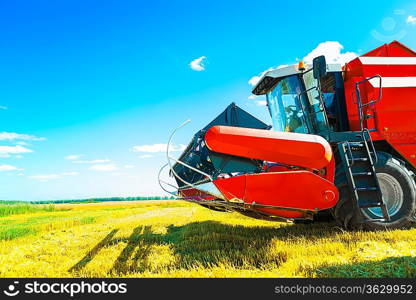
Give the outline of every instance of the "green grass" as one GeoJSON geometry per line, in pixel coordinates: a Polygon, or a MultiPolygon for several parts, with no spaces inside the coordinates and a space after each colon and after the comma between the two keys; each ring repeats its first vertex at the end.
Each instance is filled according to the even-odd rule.
{"type": "Polygon", "coordinates": [[[9,227],[5,226],[7,227],[2,227],[0,230],[0,241],[3,240],[11,240],[15,239],[36,233],[36,230],[33,228],[24,226],[14,227],[9,227]]]}
{"type": "Polygon", "coordinates": [[[97,218],[90,216],[86,216],[88,217],[82,217],[80,220],[80,224],[84,225],[87,224],[91,224],[95,223],[96,219],[97,218]]]}
{"type": "Polygon", "coordinates": [[[370,277],[387,278],[385,277],[394,278],[416,278],[416,261],[415,257],[407,256],[401,257],[391,257],[377,261],[367,261],[359,263],[353,263],[341,265],[324,266],[314,270],[312,270],[311,275],[315,272],[319,274],[320,277],[344,277],[355,278],[370,277]]]}
{"type": "Polygon", "coordinates": [[[7,202],[3,203],[0,203],[0,217],[3,217],[18,214],[24,214],[38,212],[50,212],[55,211],[55,206],[51,205],[41,205],[25,204],[20,202],[18,203],[14,203],[7,202]]]}
{"type": "Polygon", "coordinates": [[[27,205],[23,208],[18,204],[14,205],[9,205],[7,212],[7,215],[3,215],[4,219],[0,219],[0,241],[4,241],[11,240],[26,236],[35,234],[43,228],[53,228],[55,224],[66,224],[71,227],[73,226],[80,225],[92,224],[96,222],[96,217],[92,216],[65,216],[63,213],[59,214],[56,212],[66,212],[70,209],[56,209],[50,206],[46,207],[42,206],[27,205]],[[32,216],[29,214],[37,212],[56,213],[58,214],[48,215],[32,216]],[[12,215],[19,215],[19,219],[15,220],[5,217],[12,215]]]}

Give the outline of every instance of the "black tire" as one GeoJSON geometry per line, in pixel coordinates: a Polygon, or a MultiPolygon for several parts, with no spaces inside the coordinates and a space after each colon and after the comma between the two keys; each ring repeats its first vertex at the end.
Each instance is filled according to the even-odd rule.
{"type": "Polygon", "coordinates": [[[329,209],[325,210],[323,210],[318,212],[318,213],[313,216],[313,220],[305,219],[295,219],[294,222],[296,224],[303,224],[322,223],[329,223],[334,221],[334,219],[329,209]]]}
{"type": "MultiPolygon", "coordinates": [[[[383,152],[377,152],[378,157],[378,161],[375,167],[381,185],[381,177],[388,179],[395,184],[391,185],[387,184],[383,185],[384,190],[383,195],[387,193],[395,193],[395,201],[389,206],[393,213],[389,222],[362,222],[362,220],[369,220],[379,218],[381,214],[370,209],[363,209],[359,211],[353,209],[352,198],[351,198],[345,175],[342,171],[337,173],[335,181],[339,191],[339,200],[335,207],[331,209],[331,213],[336,221],[345,228],[349,230],[374,230],[397,229],[409,227],[414,222],[414,218],[416,203],[416,185],[413,177],[413,173],[406,168],[405,164],[391,155],[383,152]]],[[[343,169],[341,167],[336,169],[343,169]]]]}
{"type": "Polygon", "coordinates": [[[326,223],[331,222],[334,220],[330,210],[329,209],[320,211],[315,215],[314,216],[314,222],[319,222],[326,223]]]}

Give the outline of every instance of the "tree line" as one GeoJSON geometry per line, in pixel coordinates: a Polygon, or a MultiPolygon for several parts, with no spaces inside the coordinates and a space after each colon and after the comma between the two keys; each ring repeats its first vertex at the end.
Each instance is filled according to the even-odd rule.
{"type": "Polygon", "coordinates": [[[96,198],[78,199],[56,200],[52,200],[30,201],[4,201],[0,200],[0,204],[11,204],[20,203],[25,202],[23,203],[42,204],[48,204],[71,203],[88,203],[116,201],[133,201],[156,200],[172,200],[176,198],[172,196],[139,196],[137,197],[116,197],[96,198]]]}

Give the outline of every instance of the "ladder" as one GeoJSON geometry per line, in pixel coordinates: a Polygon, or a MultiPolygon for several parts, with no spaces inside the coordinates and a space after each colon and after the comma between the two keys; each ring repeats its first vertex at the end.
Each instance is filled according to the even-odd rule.
{"type": "Polygon", "coordinates": [[[342,165],[343,165],[351,195],[354,209],[360,211],[361,222],[385,222],[390,220],[390,218],[385,204],[383,198],[378,179],[376,174],[375,167],[378,158],[368,129],[364,128],[359,134],[363,140],[353,142],[349,141],[345,141],[338,143],[338,148],[342,165]],[[361,209],[368,208],[375,208],[380,207],[384,218],[373,218],[371,219],[365,218],[361,212],[361,209]]]}

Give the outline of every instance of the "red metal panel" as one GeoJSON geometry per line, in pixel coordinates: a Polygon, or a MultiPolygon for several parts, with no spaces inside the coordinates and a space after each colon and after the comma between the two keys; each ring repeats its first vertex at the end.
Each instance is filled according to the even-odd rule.
{"type": "MultiPolygon", "coordinates": [[[[371,133],[374,140],[385,140],[390,144],[410,162],[416,167],[416,161],[414,157],[416,153],[416,87],[408,86],[401,87],[399,82],[395,81],[389,86],[385,84],[381,91],[383,95],[381,101],[364,109],[364,115],[368,114],[375,116],[364,122],[364,127],[377,129],[377,131],[371,133]]],[[[408,81],[408,77],[416,77],[416,65],[411,63],[405,64],[397,63],[397,58],[416,57],[416,53],[398,42],[394,42],[382,46],[368,53],[364,54],[362,59],[358,58],[352,61],[345,66],[345,94],[350,127],[351,130],[360,130],[359,123],[357,106],[356,101],[355,86],[356,82],[375,75],[383,76],[384,82],[388,82],[389,78],[394,77],[392,79],[403,78],[403,82],[408,81]],[[378,57],[387,59],[372,60],[379,64],[367,64],[365,58],[373,59],[378,57]]],[[[368,101],[377,99],[379,92],[377,85],[373,86],[368,82],[362,85],[360,89],[363,103],[368,103],[368,101]]],[[[410,60],[402,59],[401,61],[410,62],[410,60]]]]}
{"type": "MultiPolygon", "coordinates": [[[[242,175],[240,176],[236,176],[228,178],[220,179],[215,180],[214,183],[217,188],[218,188],[225,198],[226,199],[230,201],[237,200],[243,200],[246,190],[246,175],[242,175]]],[[[267,174],[269,173],[264,173],[267,174]]]]}
{"type": "Polygon", "coordinates": [[[206,143],[209,149],[213,151],[237,156],[282,163],[289,165],[320,169],[328,165],[332,158],[332,150],[329,144],[324,138],[315,135],[273,131],[256,129],[226,126],[213,126],[208,131],[205,136],[206,143]]]}
{"type": "Polygon", "coordinates": [[[393,65],[395,64],[379,65],[367,64],[365,65],[361,62],[360,57],[415,57],[416,53],[402,44],[396,41],[394,41],[389,44],[385,44],[367,53],[362,55],[351,61],[344,67],[345,72],[345,81],[349,80],[352,77],[359,76],[366,77],[371,76],[377,74],[388,77],[395,76],[414,76],[415,72],[415,68],[414,65],[393,65]]]}
{"type": "Polygon", "coordinates": [[[335,158],[333,157],[330,163],[325,169],[325,179],[326,179],[331,182],[334,182],[335,176],[335,168],[336,170],[335,158]]]}
{"type": "MultiPolygon", "coordinates": [[[[289,208],[294,208],[308,210],[321,210],[330,208],[334,206],[338,200],[338,191],[334,184],[323,178],[307,171],[294,171],[290,172],[267,173],[253,174],[248,174],[225,179],[219,179],[213,182],[228,200],[233,200],[240,199],[247,203],[251,204],[255,203],[265,205],[270,205],[289,208]]],[[[280,209],[260,208],[256,207],[257,210],[278,216],[289,218],[298,218],[302,216],[302,212],[280,209]]]]}
{"type": "MultiPolygon", "coordinates": [[[[392,143],[392,146],[404,157],[414,166],[416,166],[416,142],[412,143],[404,144],[396,143],[392,143]]],[[[412,138],[415,142],[415,138],[414,133],[412,138]]]]}
{"type": "Polygon", "coordinates": [[[391,143],[404,143],[415,142],[416,128],[416,87],[414,88],[387,88],[383,89],[383,99],[376,105],[376,119],[377,127],[382,138],[387,140],[391,143]]]}
{"type": "Polygon", "coordinates": [[[179,191],[180,195],[184,198],[187,198],[201,200],[213,200],[216,198],[213,196],[209,195],[208,196],[206,192],[201,191],[197,189],[191,188],[186,188],[188,189],[183,189],[179,191]]]}
{"type": "Polygon", "coordinates": [[[392,41],[391,43],[387,44],[385,44],[367,53],[362,55],[363,56],[382,56],[403,57],[416,56],[416,52],[407,47],[403,44],[397,41],[392,41]]]}

